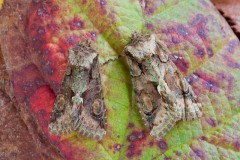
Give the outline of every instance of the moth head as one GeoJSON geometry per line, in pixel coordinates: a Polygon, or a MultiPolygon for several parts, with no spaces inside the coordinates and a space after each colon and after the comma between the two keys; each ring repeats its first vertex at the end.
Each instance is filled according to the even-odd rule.
{"type": "Polygon", "coordinates": [[[138,61],[139,62],[143,62],[141,61],[152,56],[156,53],[155,52],[157,46],[156,42],[156,38],[154,34],[148,35],[144,35],[144,36],[137,33],[134,33],[132,36],[131,40],[128,46],[126,46],[125,51],[124,53],[128,56],[129,56],[134,59],[138,61]]]}
{"type": "Polygon", "coordinates": [[[97,53],[96,52],[91,46],[90,42],[88,41],[83,41],[83,42],[77,45],[70,49],[69,48],[68,63],[71,66],[83,67],[88,69],[90,68],[92,64],[94,59],[97,57],[97,53]]]}

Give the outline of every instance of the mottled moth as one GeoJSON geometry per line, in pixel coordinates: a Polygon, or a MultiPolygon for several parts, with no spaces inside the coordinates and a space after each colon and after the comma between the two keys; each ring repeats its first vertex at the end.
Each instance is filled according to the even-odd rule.
{"type": "Polygon", "coordinates": [[[91,46],[89,41],[83,41],[82,43],[77,45],[69,50],[68,60],[68,64],[64,79],[62,83],[58,94],[57,95],[52,114],[50,122],[49,127],[50,132],[54,134],[68,134],[72,132],[72,131],[76,131],[80,134],[89,137],[100,140],[106,133],[105,128],[106,122],[105,118],[106,112],[103,96],[99,71],[98,55],[94,49],[91,46]]]}
{"type": "Polygon", "coordinates": [[[125,48],[123,53],[127,58],[127,60],[130,70],[136,102],[143,120],[145,124],[150,131],[150,135],[154,136],[158,138],[163,137],[168,131],[172,129],[176,122],[182,119],[185,120],[191,120],[202,116],[201,108],[202,107],[192,89],[192,88],[175,65],[169,58],[170,52],[165,44],[160,40],[159,40],[155,34],[149,35],[142,35],[134,33],[129,44],[125,48]]]}

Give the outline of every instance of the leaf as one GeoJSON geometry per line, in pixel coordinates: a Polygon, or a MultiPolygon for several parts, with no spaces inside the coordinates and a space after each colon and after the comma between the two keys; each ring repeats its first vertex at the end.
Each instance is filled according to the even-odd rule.
{"type": "MultiPolygon", "coordinates": [[[[238,131],[240,98],[239,90],[240,72],[239,56],[236,55],[239,50],[239,42],[229,26],[208,0],[190,0],[181,1],[175,0],[161,1],[111,0],[89,1],[85,0],[65,1],[49,0],[45,1],[19,2],[24,4],[17,10],[13,10],[12,14],[27,16],[28,18],[21,21],[14,16],[9,16],[10,9],[3,6],[2,12],[6,15],[1,19],[7,20],[8,24],[0,23],[1,35],[1,44],[5,61],[13,83],[14,91],[19,102],[24,103],[34,112],[40,123],[46,136],[60,151],[66,159],[165,159],[169,158],[176,159],[209,159],[213,156],[218,159],[230,158],[235,159],[239,158],[239,152],[240,148],[238,131]],[[162,140],[156,140],[149,135],[142,123],[140,115],[133,99],[131,83],[128,66],[122,59],[118,57],[134,31],[150,32],[158,33],[160,38],[167,44],[172,54],[172,60],[183,74],[187,77],[203,105],[204,116],[199,120],[188,122],[180,122],[162,140]],[[80,136],[76,133],[66,136],[57,137],[49,134],[47,127],[56,95],[63,77],[66,68],[68,49],[82,40],[84,38],[91,39],[100,55],[104,94],[107,110],[107,117],[108,123],[106,136],[99,142],[80,136]]],[[[15,6],[14,0],[9,5],[15,6]]]]}
{"type": "Polygon", "coordinates": [[[212,1],[220,12],[225,18],[229,24],[232,28],[234,32],[238,37],[239,39],[240,35],[240,20],[238,19],[239,15],[240,2],[236,0],[212,0],[212,1]]]}
{"type": "Polygon", "coordinates": [[[57,151],[43,136],[42,138],[42,132],[38,132],[38,128],[37,124],[33,122],[33,118],[31,113],[25,108],[17,103],[15,99],[12,94],[12,91],[10,86],[8,74],[7,75],[6,70],[1,51],[0,49],[0,78],[1,76],[0,83],[0,126],[1,130],[0,135],[1,144],[0,149],[0,159],[29,159],[30,157],[37,160],[40,156],[42,160],[43,159],[61,159],[61,155],[57,151]],[[26,125],[26,121],[30,121],[30,125],[26,125]]]}
{"type": "Polygon", "coordinates": [[[60,159],[61,157],[55,148],[49,143],[46,140],[42,139],[43,142],[39,141],[39,135],[31,135],[29,131],[29,129],[25,124],[16,107],[17,104],[13,104],[8,96],[3,93],[5,92],[0,91],[0,113],[1,111],[0,122],[1,131],[0,136],[1,143],[0,152],[0,159],[30,159],[28,158],[39,159],[41,156],[41,159],[60,159]]]}

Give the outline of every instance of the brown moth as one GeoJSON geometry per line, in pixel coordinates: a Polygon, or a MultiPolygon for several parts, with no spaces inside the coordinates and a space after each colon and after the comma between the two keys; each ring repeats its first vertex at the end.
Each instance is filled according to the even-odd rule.
{"type": "Polygon", "coordinates": [[[150,135],[154,136],[158,138],[163,137],[168,131],[172,129],[176,122],[182,119],[185,120],[191,120],[202,116],[201,110],[202,106],[199,102],[191,87],[172,61],[169,58],[170,52],[164,43],[158,39],[155,34],[145,36],[134,33],[129,44],[125,48],[124,53],[126,56],[130,69],[134,91],[136,101],[145,124],[150,131],[150,135]]]}
{"type": "Polygon", "coordinates": [[[66,73],[59,92],[56,99],[50,122],[49,127],[50,132],[56,134],[68,134],[72,132],[72,131],[76,131],[80,134],[89,137],[100,140],[106,133],[105,129],[106,121],[105,114],[106,116],[106,111],[103,96],[101,84],[101,80],[99,72],[99,68],[98,55],[94,49],[90,46],[90,42],[84,40],[84,42],[70,49],[68,59],[68,65],[66,73]]]}

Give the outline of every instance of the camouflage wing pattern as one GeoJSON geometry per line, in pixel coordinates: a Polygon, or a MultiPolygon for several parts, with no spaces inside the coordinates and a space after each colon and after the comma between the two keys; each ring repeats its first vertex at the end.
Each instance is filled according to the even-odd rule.
{"type": "Polygon", "coordinates": [[[72,131],[76,131],[82,135],[96,139],[100,139],[106,134],[105,127],[105,117],[106,111],[102,92],[101,81],[99,71],[98,55],[91,47],[89,42],[86,41],[80,44],[69,50],[68,67],[60,90],[57,96],[52,114],[51,121],[49,127],[50,133],[61,134],[68,134],[72,132],[72,131]]]}
{"type": "Polygon", "coordinates": [[[172,129],[176,122],[182,119],[185,120],[192,120],[202,116],[201,105],[198,101],[191,87],[181,73],[177,69],[173,62],[169,58],[169,51],[165,44],[157,38],[154,34],[145,36],[134,33],[130,43],[126,47],[124,52],[127,58],[130,68],[136,101],[145,124],[150,131],[150,134],[158,138],[163,137],[168,131],[172,129]]]}

